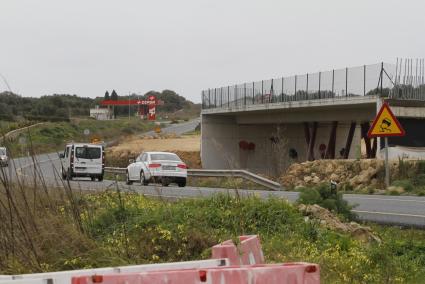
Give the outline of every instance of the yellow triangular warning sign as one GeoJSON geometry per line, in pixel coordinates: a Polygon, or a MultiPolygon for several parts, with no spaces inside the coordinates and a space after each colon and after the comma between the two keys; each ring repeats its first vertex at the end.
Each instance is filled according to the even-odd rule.
{"type": "Polygon", "coordinates": [[[368,137],[375,137],[396,136],[404,136],[405,132],[403,128],[392,112],[388,104],[384,102],[373,123],[368,133],[368,137]]]}

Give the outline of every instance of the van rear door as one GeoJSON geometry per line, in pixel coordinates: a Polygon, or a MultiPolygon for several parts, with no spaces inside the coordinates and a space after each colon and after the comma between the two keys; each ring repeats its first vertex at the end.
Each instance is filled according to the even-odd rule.
{"type": "Polygon", "coordinates": [[[74,160],[74,172],[77,173],[98,174],[102,174],[103,166],[102,167],[103,162],[102,160],[103,150],[101,145],[76,145],[74,152],[75,157],[74,160]]]}

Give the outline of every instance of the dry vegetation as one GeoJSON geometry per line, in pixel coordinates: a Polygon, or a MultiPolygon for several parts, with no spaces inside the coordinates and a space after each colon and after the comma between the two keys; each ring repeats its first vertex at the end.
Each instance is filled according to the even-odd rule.
{"type": "Polygon", "coordinates": [[[151,136],[142,138],[137,136],[133,136],[126,139],[116,146],[107,149],[107,162],[108,166],[123,167],[127,167],[129,159],[133,159],[139,155],[142,151],[166,151],[175,153],[187,164],[189,168],[201,168],[200,153],[200,136],[196,135],[178,137],[175,135],[156,136],[155,138],[151,136]]]}
{"type": "Polygon", "coordinates": [[[175,135],[166,135],[164,136],[159,136],[155,138],[152,136],[143,137],[143,138],[136,136],[132,136],[124,140],[118,145],[109,149],[110,153],[114,154],[129,153],[139,153],[143,151],[200,151],[200,136],[181,136],[179,137],[175,135]]]}

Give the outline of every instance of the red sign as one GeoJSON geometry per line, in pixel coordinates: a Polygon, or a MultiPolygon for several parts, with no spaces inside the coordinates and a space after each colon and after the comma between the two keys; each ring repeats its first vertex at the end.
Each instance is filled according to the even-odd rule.
{"type": "MultiPolygon", "coordinates": [[[[149,105],[153,104],[153,105],[157,104],[156,100],[155,99],[153,100],[116,100],[118,101],[110,100],[105,100],[100,103],[103,105],[149,105]]],[[[159,101],[158,104],[161,104],[159,101]]]]}
{"type": "Polygon", "coordinates": [[[149,96],[148,100],[152,103],[148,104],[149,111],[148,114],[148,120],[155,120],[156,114],[156,109],[155,105],[156,99],[154,96],[149,96]]]}

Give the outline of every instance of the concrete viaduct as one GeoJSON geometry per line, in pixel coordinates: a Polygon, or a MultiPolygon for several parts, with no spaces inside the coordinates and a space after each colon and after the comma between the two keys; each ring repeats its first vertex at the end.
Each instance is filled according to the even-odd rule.
{"type": "Polygon", "coordinates": [[[240,168],[271,175],[277,174],[292,162],[321,159],[379,158],[382,146],[379,139],[368,139],[367,132],[371,123],[384,100],[389,103],[393,111],[406,129],[408,135],[404,138],[390,140],[390,146],[413,147],[418,150],[425,146],[425,135],[418,134],[425,121],[425,89],[422,59],[418,64],[419,74],[408,74],[400,71],[400,62],[395,65],[381,63],[374,65],[323,72],[224,87],[202,91],[201,133],[202,131],[201,156],[203,168],[240,168]]]}

